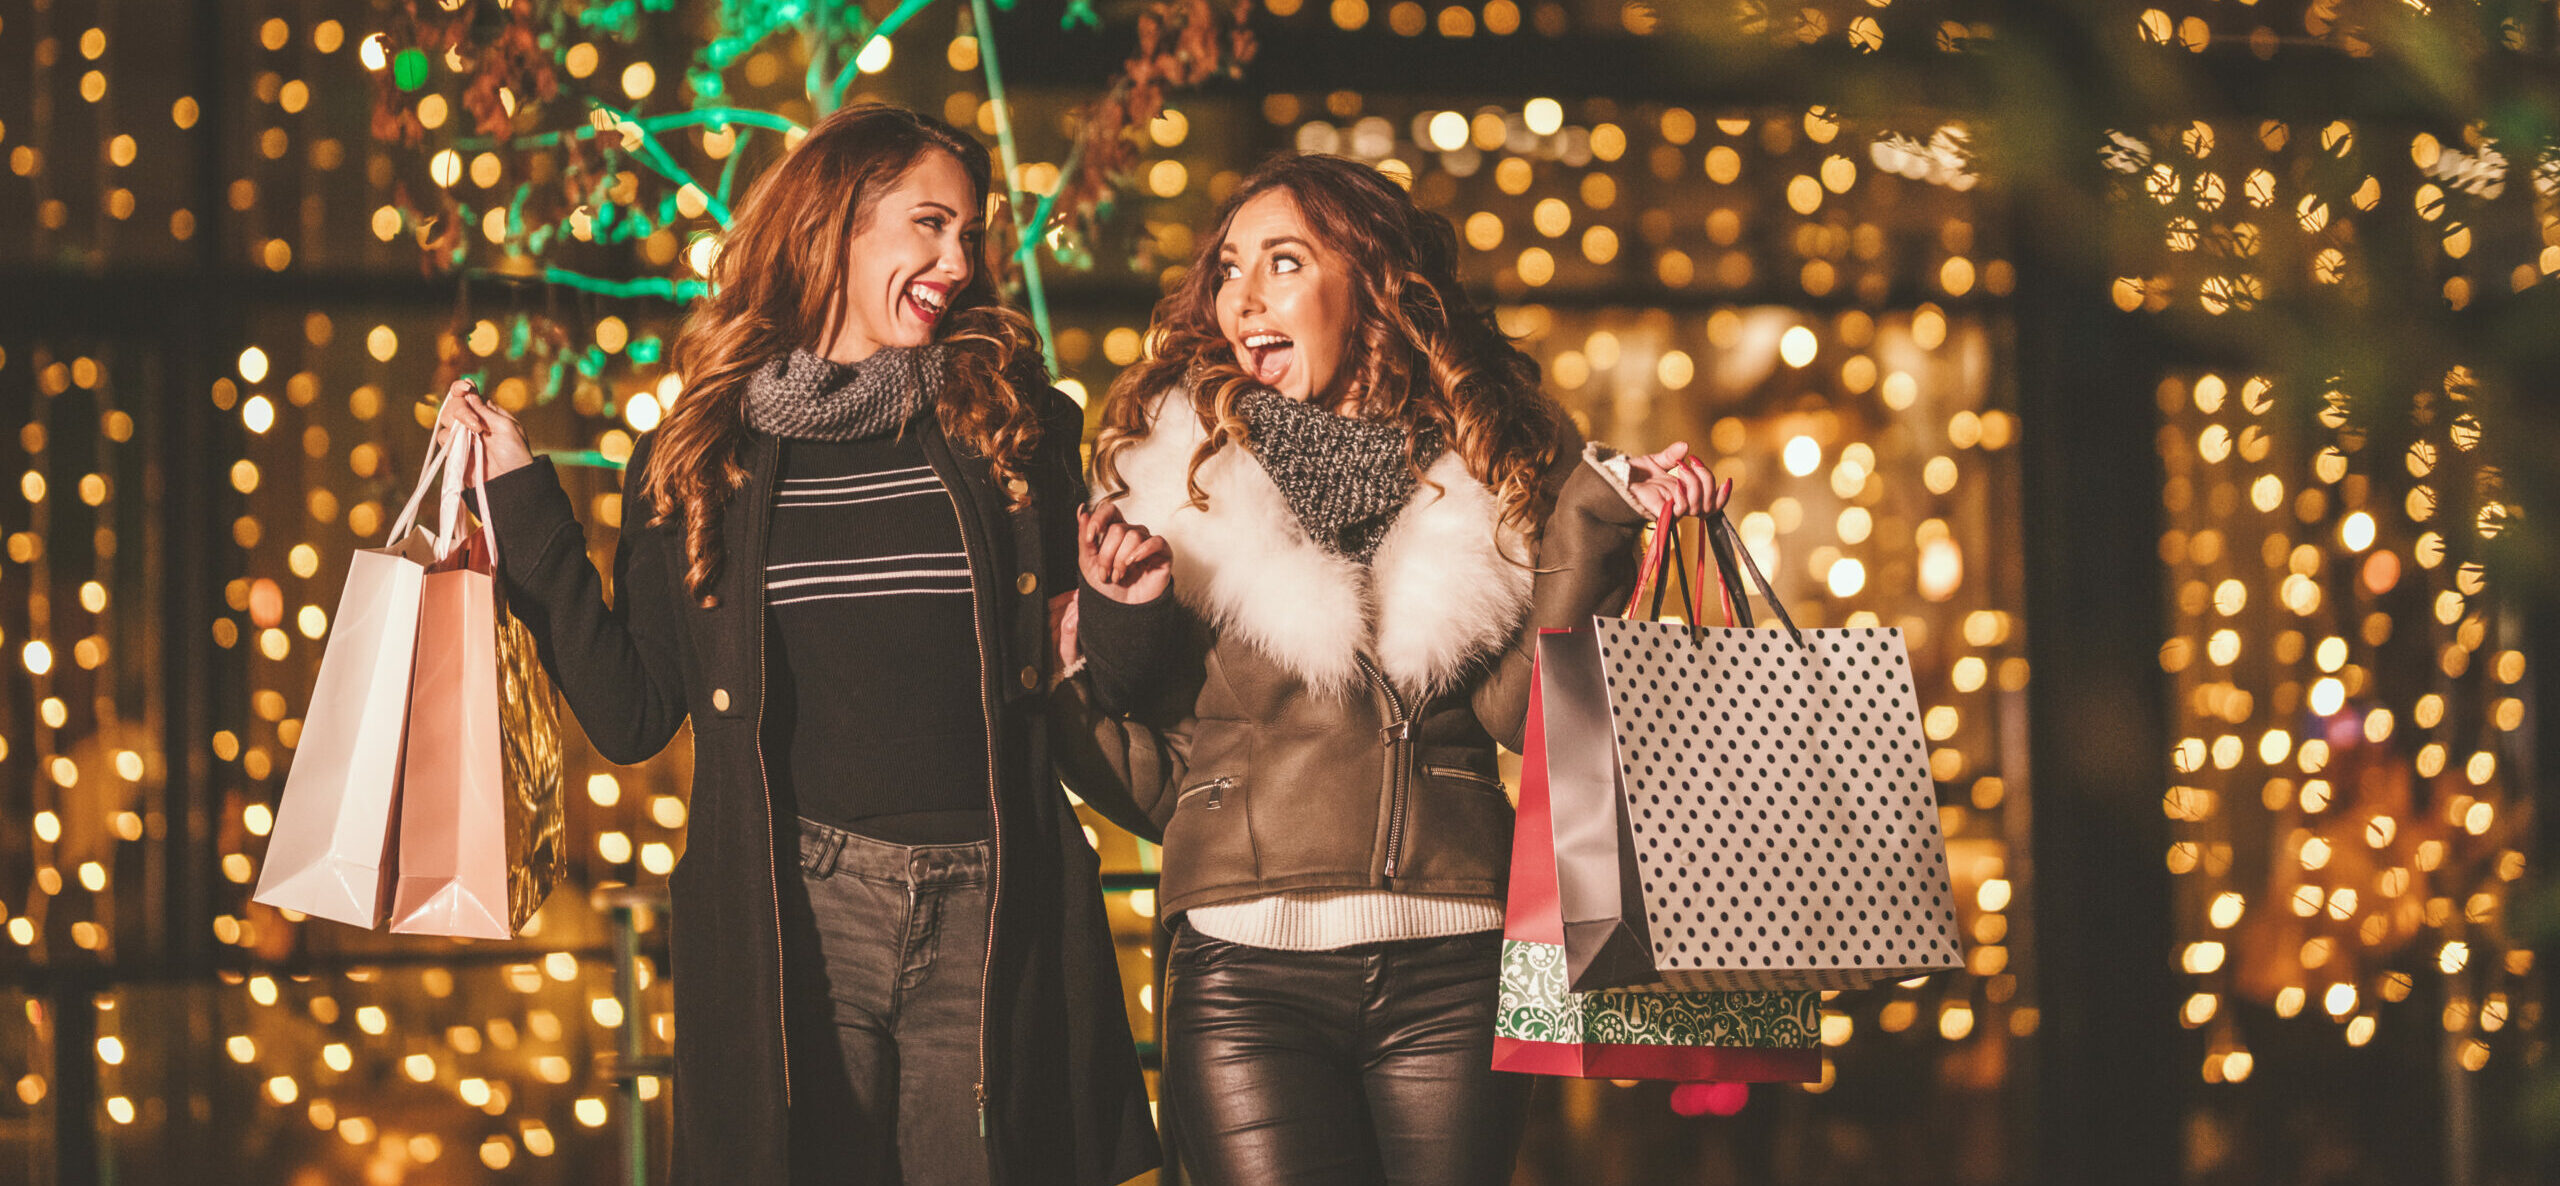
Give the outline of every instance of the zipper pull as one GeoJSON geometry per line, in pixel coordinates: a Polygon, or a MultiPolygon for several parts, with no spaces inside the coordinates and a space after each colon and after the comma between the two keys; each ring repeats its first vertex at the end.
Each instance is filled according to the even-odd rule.
{"type": "Polygon", "coordinates": [[[1389,723],[1382,728],[1382,735],[1388,742],[1401,743],[1410,740],[1411,721],[1400,718],[1389,723]]]}
{"type": "Polygon", "coordinates": [[[1223,792],[1234,780],[1230,777],[1222,777],[1210,786],[1203,810],[1217,810],[1221,808],[1223,792]]]}
{"type": "Polygon", "coordinates": [[[987,1114],[987,1095],[984,1083],[976,1084],[976,1096],[979,1134],[982,1139],[987,1137],[989,1130],[987,1114]]]}

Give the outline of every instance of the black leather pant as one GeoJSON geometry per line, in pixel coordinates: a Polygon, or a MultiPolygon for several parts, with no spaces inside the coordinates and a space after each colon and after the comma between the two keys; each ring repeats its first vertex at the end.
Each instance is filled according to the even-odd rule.
{"type": "Polygon", "coordinates": [[[1280,952],[1225,943],[1180,925],[1167,964],[1164,1091],[1176,1145],[1193,1178],[1206,1186],[1260,1186],[1287,1183],[1413,1186],[1498,1186],[1509,1181],[1530,1079],[1490,1069],[1500,950],[1499,933],[1359,946],[1334,951],[1280,952]]]}

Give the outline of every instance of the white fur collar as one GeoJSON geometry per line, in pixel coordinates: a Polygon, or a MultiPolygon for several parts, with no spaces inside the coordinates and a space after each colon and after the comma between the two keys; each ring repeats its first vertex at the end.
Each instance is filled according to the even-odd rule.
{"type": "Polygon", "coordinates": [[[1367,568],[1314,544],[1259,461],[1242,447],[1228,446],[1201,466],[1197,476],[1208,506],[1189,507],[1185,472],[1204,435],[1185,392],[1178,389],[1155,400],[1153,431],[1120,454],[1117,469],[1131,491],[1121,505],[1126,518],[1165,537],[1174,549],[1176,594],[1216,629],[1237,635],[1323,693],[1345,693],[1361,680],[1355,656],[1365,650],[1403,692],[1427,698],[1457,685],[1474,664],[1513,640],[1528,614],[1532,579],[1528,545],[1500,522],[1498,502],[1452,453],[1434,463],[1367,568]]]}

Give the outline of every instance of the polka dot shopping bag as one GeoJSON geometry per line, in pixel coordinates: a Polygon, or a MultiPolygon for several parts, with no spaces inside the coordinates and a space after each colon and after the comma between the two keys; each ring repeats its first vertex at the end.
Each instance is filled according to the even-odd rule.
{"type": "Polygon", "coordinates": [[[1729,623],[1704,627],[1693,604],[1685,622],[1596,616],[1588,628],[1549,633],[1539,641],[1539,694],[1567,979],[1574,990],[1657,984],[1678,989],[1794,990],[1855,988],[1960,967],[1963,960],[1919,705],[1901,632],[1887,627],[1797,628],[1787,615],[1722,511],[1705,516],[1699,580],[1691,587],[1675,530],[1658,531],[1644,574],[1660,593],[1666,566],[1688,592],[1706,593],[1704,555],[1712,554],[1729,623]],[[1777,628],[1755,628],[1743,581],[1746,572],[1779,622],[1777,628]]]}

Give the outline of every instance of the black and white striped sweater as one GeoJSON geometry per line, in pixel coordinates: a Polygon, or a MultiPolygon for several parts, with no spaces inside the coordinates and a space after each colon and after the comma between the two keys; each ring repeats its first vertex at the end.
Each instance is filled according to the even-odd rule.
{"type": "Polygon", "coordinates": [[[986,837],[986,739],[968,566],[955,502],[930,466],[915,433],[845,441],[784,441],[765,560],[770,637],[766,734],[771,773],[801,816],[878,838],[908,844],[963,842],[986,837]]]}

